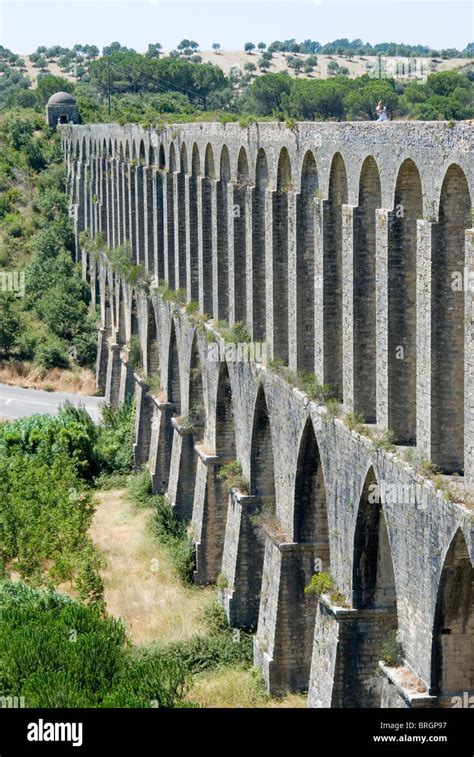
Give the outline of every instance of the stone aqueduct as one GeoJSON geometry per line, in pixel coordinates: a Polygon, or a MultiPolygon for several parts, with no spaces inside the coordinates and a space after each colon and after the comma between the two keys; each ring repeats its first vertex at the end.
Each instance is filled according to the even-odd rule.
{"type": "Polygon", "coordinates": [[[137,408],[135,466],[148,464],[155,492],[166,493],[178,517],[189,520],[196,549],[196,583],[218,582],[220,595],[233,627],[255,627],[254,656],[271,692],[308,691],[310,707],[452,707],[452,698],[474,690],[473,510],[424,477],[402,455],[410,446],[468,493],[474,482],[474,304],[469,278],[474,260],[472,127],[467,124],[421,123],[302,123],[291,129],[283,124],[196,124],[148,130],[114,125],[68,126],[61,129],[79,256],[101,314],[96,380],[113,406],[135,392],[137,408]],[[221,342],[212,322],[200,323],[156,285],[135,286],[119,274],[103,252],[91,254],[79,240],[83,230],[103,236],[111,249],[128,241],[136,261],[171,290],[186,289],[186,297],[216,321],[244,322],[253,341],[266,343],[267,361],[229,361],[213,348],[221,342]],[[394,431],[396,452],[351,428],[284,378],[276,360],[336,387],[343,413],[358,412],[372,428],[394,431]],[[333,575],[339,594],[315,596],[303,591],[316,567],[333,575]],[[223,464],[239,460],[249,491],[227,490],[218,475],[223,464]],[[404,667],[379,666],[381,653],[397,628],[403,651],[404,667]],[[135,374],[126,358],[131,335],[139,336],[144,375],[135,374]],[[152,391],[152,375],[160,376],[160,391],[152,391]]]}

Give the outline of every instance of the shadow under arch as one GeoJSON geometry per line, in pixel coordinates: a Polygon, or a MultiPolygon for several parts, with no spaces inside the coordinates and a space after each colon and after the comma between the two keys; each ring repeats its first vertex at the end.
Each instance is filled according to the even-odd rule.
{"type": "MultiPolygon", "coordinates": [[[[431,681],[430,694],[440,697],[452,697],[457,696],[461,698],[461,706],[465,706],[464,701],[465,693],[474,694],[474,569],[471,562],[469,552],[462,530],[457,529],[445,556],[438,588],[434,617],[432,647],[431,681]]],[[[454,702],[449,701],[452,707],[454,702]]]]}

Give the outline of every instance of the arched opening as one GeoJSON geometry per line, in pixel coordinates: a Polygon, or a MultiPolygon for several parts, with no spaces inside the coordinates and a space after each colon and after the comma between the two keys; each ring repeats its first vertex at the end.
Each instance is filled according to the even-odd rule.
{"type": "Polygon", "coordinates": [[[155,311],[153,306],[150,302],[148,305],[147,342],[147,377],[156,376],[159,374],[159,347],[157,337],[157,328],[155,311]]]}
{"type": "Polygon", "coordinates": [[[217,185],[217,266],[218,284],[217,288],[218,304],[218,318],[222,320],[228,320],[229,314],[229,275],[228,222],[228,203],[229,191],[228,187],[230,179],[230,159],[228,150],[225,145],[222,149],[220,163],[220,178],[217,185]]]}
{"type": "Polygon", "coordinates": [[[159,149],[159,168],[160,170],[164,170],[166,166],[165,155],[164,147],[162,143],[161,142],[159,149]]]}
{"type": "Polygon", "coordinates": [[[224,360],[220,367],[218,383],[216,406],[216,455],[227,460],[235,460],[236,454],[235,421],[232,400],[232,392],[227,364],[224,360]]]}
{"type": "Polygon", "coordinates": [[[146,165],[146,157],[144,141],[140,140],[138,155],[138,158],[139,162],[142,166],[146,165]]]}
{"type": "Polygon", "coordinates": [[[247,214],[246,205],[247,189],[249,182],[249,169],[247,155],[243,147],[239,150],[237,169],[237,182],[234,187],[234,303],[235,321],[245,322],[246,318],[246,223],[247,214]]]}
{"type": "Polygon", "coordinates": [[[471,563],[468,549],[462,532],[459,528],[453,539],[446,555],[439,584],[434,619],[432,651],[432,677],[430,693],[439,696],[452,696],[456,694],[472,693],[474,689],[474,570],[471,563]]]}
{"type": "Polygon", "coordinates": [[[432,461],[447,473],[464,471],[464,342],[465,322],[464,303],[465,229],[470,227],[471,202],[466,178],[459,166],[451,165],[446,172],[441,191],[438,223],[435,227],[435,241],[432,258],[432,348],[431,355],[432,461]]]}
{"type": "Polygon", "coordinates": [[[395,192],[395,209],[390,215],[389,227],[388,275],[388,426],[394,432],[396,442],[400,444],[415,444],[416,440],[416,279],[417,221],[423,214],[421,181],[417,167],[412,160],[406,159],[399,170],[395,192]]]}
{"type": "Polygon", "coordinates": [[[180,153],[180,169],[177,176],[178,230],[178,247],[179,269],[179,281],[176,288],[186,288],[186,202],[185,204],[186,188],[187,158],[185,145],[183,143],[180,153]]]}
{"type": "Polygon", "coordinates": [[[265,248],[266,244],[265,221],[266,192],[268,184],[268,165],[264,150],[260,149],[257,155],[255,188],[253,194],[252,219],[253,223],[252,234],[252,276],[253,290],[252,294],[253,312],[253,341],[264,341],[266,337],[266,259],[265,248]]]}
{"type": "Polygon", "coordinates": [[[297,198],[297,259],[296,263],[297,289],[297,364],[298,370],[310,372],[314,372],[315,362],[315,343],[314,306],[315,293],[314,288],[315,264],[315,199],[318,186],[318,178],[315,160],[312,151],[307,151],[303,163],[301,179],[301,191],[297,198]]]}
{"type": "Polygon", "coordinates": [[[329,195],[324,207],[323,281],[323,303],[324,315],[323,319],[324,357],[324,382],[333,386],[338,395],[342,400],[343,367],[342,306],[342,251],[343,247],[342,232],[342,206],[347,203],[347,180],[345,164],[340,153],[336,153],[332,160],[329,183],[329,195]]]}
{"type": "Polygon", "coordinates": [[[173,144],[171,144],[169,155],[169,170],[166,176],[167,219],[167,281],[170,289],[175,289],[175,234],[174,201],[174,187],[176,164],[175,149],[173,144]]]}
{"type": "Polygon", "coordinates": [[[130,150],[128,140],[125,144],[125,151],[124,162],[122,165],[122,205],[123,237],[123,241],[132,242],[131,236],[130,223],[130,150]]]}
{"type": "Polygon", "coordinates": [[[305,423],[299,446],[294,493],[293,548],[281,553],[281,563],[279,579],[279,597],[291,597],[291,610],[277,612],[273,653],[274,667],[272,686],[281,691],[307,691],[310,672],[313,647],[317,606],[317,598],[314,593],[305,591],[314,573],[329,572],[330,566],[329,529],[324,479],[319,450],[311,417],[305,423]]]}
{"type": "Polygon", "coordinates": [[[293,540],[297,543],[312,543],[315,547],[314,559],[318,561],[317,566],[318,572],[329,570],[329,541],[328,520],[325,485],[319,450],[312,421],[308,418],[302,435],[298,457],[295,490],[294,519],[294,529],[293,540]]]}
{"type": "Polygon", "coordinates": [[[251,494],[260,498],[274,509],[275,499],[274,458],[269,415],[264,391],[261,385],[258,391],[255,405],[251,446],[251,457],[250,488],[251,494]]]}
{"type": "Polygon", "coordinates": [[[148,166],[144,169],[145,173],[146,198],[145,217],[146,239],[146,266],[148,271],[153,272],[157,274],[156,266],[155,237],[155,229],[153,208],[154,206],[154,171],[155,153],[154,148],[150,145],[148,157],[148,166]]]}
{"type": "Polygon", "coordinates": [[[369,155],[362,165],[359,184],[359,205],[354,211],[354,247],[353,258],[354,272],[353,295],[353,363],[354,385],[354,411],[363,416],[366,422],[375,423],[376,419],[376,295],[375,279],[376,271],[376,219],[375,212],[381,205],[381,188],[378,168],[374,159],[369,155]]]}
{"type": "Polygon", "coordinates": [[[380,680],[377,675],[379,661],[388,647],[394,644],[398,627],[396,588],[388,530],[378,484],[373,468],[369,468],[360,498],[355,528],[352,581],[352,605],[358,612],[348,629],[345,640],[340,642],[340,657],[345,668],[351,670],[351,685],[349,689],[341,693],[343,706],[350,707],[381,707],[380,680]]]}
{"type": "Polygon", "coordinates": [[[181,401],[180,370],[176,336],[174,321],[171,327],[168,362],[168,379],[167,384],[168,398],[168,402],[173,404],[176,415],[181,415],[181,401]]]}
{"type": "Polygon", "coordinates": [[[381,501],[380,490],[372,467],[366,477],[360,500],[356,524],[354,545],[353,580],[352,592],[353,596],[353,606],[360,609],[365,608],[396,608],[396,596],[394,575],[390,545],[383,507],[381,501]]]}
{"type": "Polygon", "coordinates": [[[292,176],[289,155],[286,148],[282,148],[279,158],[277,173],[277,187],[273,197],[273,324],[274,358],[288,362],[288,193],[292,187],[292,176]]]}
{"type": "Polygon", "coordinates": [[[124,295],[123,291],[123,287],[119,284],[119,292],[118,315],[117,344],[124,345],[126,344],[126,317],[124,295]]]}
{"type": "Polygon", "coordinates": [[[213,255],[213,234],[212,223],[213,219],[212,206],[212,198],[213,184],[215,177],[215,172],[213,152],[210,144],[208,144],[205,153],[205,159],[204,176],[202,180],[202,250],[203,292],[203,309],[205,313],[213,314],[213,294],[212,277],[213,255]]]}
{"type": "Polygon", "coordinates": [[[191,300],[199,301],[199,248],[198,225],[198,178],[200,174],[200,160],[198,148],[195,143],[192,152],[192,157],[191,174],[189,180],[189,223],[190,245],[191,300]]]}

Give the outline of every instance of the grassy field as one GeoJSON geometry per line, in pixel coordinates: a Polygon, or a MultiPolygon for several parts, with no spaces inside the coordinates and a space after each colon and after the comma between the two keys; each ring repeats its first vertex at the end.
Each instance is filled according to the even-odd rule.
{"type": "MultiPolygon", "coordinates": [[[[124,490],[116,489],[98,492],[98,504],[91,532],[93,540],[105,556],[106,565],[102,572],[108,612],[124,619],[130,637],[135,644],[178,641],[206,632],[203,620],[204,610],[215,596],[215,589],[183,585],[176,575],[166,549],[158,545],[149,528],[151,509],[138,508],[126,499],[124,490]]],[[[197,675],[186,698],[204,707],[306,707],[306,696],[292,695],[279,699],[267,697],[259,674],[253,670],[226,668],[197,675]]]]}

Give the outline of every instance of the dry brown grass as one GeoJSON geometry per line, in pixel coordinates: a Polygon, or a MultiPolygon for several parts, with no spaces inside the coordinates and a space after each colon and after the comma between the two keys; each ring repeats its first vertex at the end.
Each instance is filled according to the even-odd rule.
{"type": "Polygon", "coordinates": [[[173,567],[165,550],[157,544],[148,526],[152,510],[136,507],[127,501],[122,490],[98,492],[98,504],[91,532],[92,539],[106,557],[106,567],[102,572],[105,588],[105,599],[109,614],[123,617],[132,640],[136,643],[146,643],[152,641],[166,641],[186,639],[196,633],[205,633],[201,619],[204,608],[214,595],[214,590],[182,585],[174,572],[173,567]]]}
{"type": "Polygon", "coordinates": [[[254,671],[229,668],[223,670],[213,671],[196,677],[193,686],[187,696],[188,700],[207,708],[223,707],[228,708],[305,708],[307,704],[307,696],[290,694],[280,698],[270,698],[264,691],[258,675],[254,671]]]}
{"type": "Polygon", "coordinates": [[[96,383],[93,371],[83,368],[75,370],[50,369],[46,371],[40,368],[31,366],[27,363],[18,364],[14,363],[6,365],[0,365],[0,383],[26,388],[41,389],[51,391],[75,393],[81,395],[94,395],[96,391],[96,383]]]}

